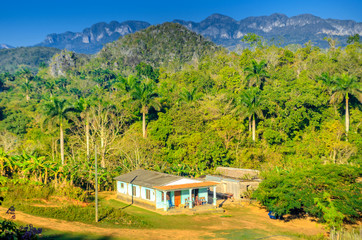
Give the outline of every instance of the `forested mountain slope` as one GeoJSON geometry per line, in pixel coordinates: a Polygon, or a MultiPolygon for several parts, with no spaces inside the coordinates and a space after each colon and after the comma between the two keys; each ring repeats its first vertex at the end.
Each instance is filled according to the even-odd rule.
{"type": "Polygon", "coordinates": [[[55,48],[43,47],[19,47],[21,48],[0,49],[0,72],[9,72],[13,73],[21,67],[29,68],[33,71],[37,71],[40,64],[48,65],[49,62],[53,55],[60,52],[61,50],[55,48]]]}
{"type": "Polygon", "coordinates": [[[156,67],[181,66],[185,63],[190,63],[194,60],[195,61],[219,49],[215,44],[201,36],[176,23],[165,23],[160,25],[152,26],[144,30],[125,36],[114,42],[108,44],[97,54],[96,58],[103,62],[112,63],[117,62],[125,66],[136,67],[141,61],[156,67]]]}

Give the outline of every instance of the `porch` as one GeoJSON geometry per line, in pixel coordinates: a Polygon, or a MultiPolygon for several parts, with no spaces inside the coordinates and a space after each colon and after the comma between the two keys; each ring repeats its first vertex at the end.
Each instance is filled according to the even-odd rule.
{"type": "Polygon", "coordinates": [[[213,204],[203,204],[205,205],[195,206],[193,208],[189,208],[183,207],[182,206],[169,208],[166,212],[161,210],[158,210],[156,211],[163,215],[178,215],[176,214],[190,215],[204,213],[223,213],[224,211],[224,209],[215,207],[213,204]]]}
{"type": "Polygon", "coordinates": [[[182,212],[187,209],[190,210],[195,208],[201,210],[205,209],[216,208],[216,186],[215,182],[198,182],[200,183],[184,184],[173,185],[165,186],[158,186],[154,187],[156,190],[156,209],[163,209],[163,211],[178,211],[182,212]],[[209,197],[209,188],[212,189],[212,197],[209,197]]]}

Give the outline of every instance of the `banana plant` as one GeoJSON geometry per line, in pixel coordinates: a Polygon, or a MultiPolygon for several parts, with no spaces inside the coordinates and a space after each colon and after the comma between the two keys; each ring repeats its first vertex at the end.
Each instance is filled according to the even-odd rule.
{"type": "Polygon", "coordinates": [[[5,176],[8,170],[11,173],[13,173],[14,168],[13,167],[13,162],[10,156],[2,149],[0,149],[0,174],[1,176],[5,176]]]}

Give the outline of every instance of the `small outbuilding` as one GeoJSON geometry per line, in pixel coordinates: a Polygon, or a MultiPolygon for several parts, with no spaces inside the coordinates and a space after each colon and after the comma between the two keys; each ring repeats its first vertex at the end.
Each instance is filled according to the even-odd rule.
{"type": "Polygon", "coordinates": [[[228,197],[232,196],[233,199],[237,201],[241,200],[246,197],[249,197],[251,191],[253,191],[257,189],[261,181],[259,177],[260,172],[257,170],[226,167],[219,167],[215,170],[215,174],[211,175],[207,175],[204,179],[207,181],[211,181],[219,183],[217,186],[216,190],[219,196],[222,197],[228,196],[228,197]]]}
{"type": "Polygon", "coordinates": [[[210,181],[205,181],[198,179],[193,179],[147,170],[139,169],[119,176],[113,179],[117,180],[117,198],[123,201],[132,203],[153,209],[162,209],[166,211],[171,207],[176,207],[193,208],[194,206],[208,204],[209,202],[208,188],[212,188],[213,194],[212,204],[216,207],[216,186],[218,183],[210,181]]]}

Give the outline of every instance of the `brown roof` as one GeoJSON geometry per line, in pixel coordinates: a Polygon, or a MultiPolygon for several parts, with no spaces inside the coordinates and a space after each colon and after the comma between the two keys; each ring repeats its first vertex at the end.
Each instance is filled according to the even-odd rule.
{"type": "Polygon", "coordinates": [[[161,190],[175,190],[186,189],[195,188],[206,187],[215,186],[219,183],[215,182],[207,181],[209,182],[188,183],[188,184],[171,185],[167,186],[154,186],[153,188],[161,190]]]}

